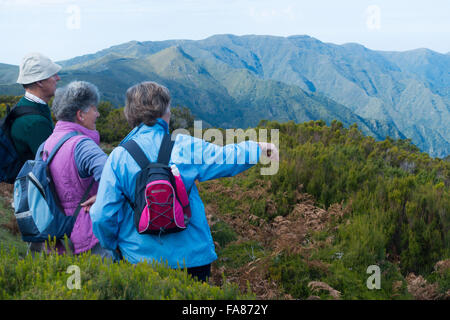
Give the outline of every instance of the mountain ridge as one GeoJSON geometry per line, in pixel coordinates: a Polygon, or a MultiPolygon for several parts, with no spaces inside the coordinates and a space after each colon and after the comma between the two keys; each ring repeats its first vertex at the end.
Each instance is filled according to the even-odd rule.
{"type": "MultiPolygon", "coordinates": [[[[241,117],[252,108],[254,112],[247,113],[261,120],[263,116],[280,121],[307,121],[308,115],[324,116],[326,121],[344,107],[350,111],[343,111],[336,118],[345,124],[356,119],[365,133],[381,139],[390,133],[396,138],[408,137],[421,149],[435,156],[444,157],[450,153],[450,129],[447,124],[450,120],[450,73],[450,57],[428,49],[419,49],[400,52],[371,50],[357,43],[348,43],[341,45],[326,43],[306,35],[296,35],[287,37],[251,35],[239,36],[226,34],[199,40],[131,41],[90,54],[59,62],[64,68],[62,75],[68,80],[78,78],[99,83],[104,96],[117,105],[123,105],[125,88],[137,82],[151,79],[162,83],[170,88],[174,101],[191,109],[194,115],[216,126],[247,126],[259,122],[245,119],[238,121],[231,117],[241,117]],[[102,75],[109,78],[109,84],[98,78],[102,75]],[[328,106],[319,112],[318,106],[324,103],[328,106]],[[424,136],[421,126],[427,129],[429,136],[424,136]],[[173,66],[162,69],[168,60],[173,66]],[[236,88],[236,82],[248,91],[236,88]],[[266,88],[255,92],[249,91],[256,88],[266,88]],[[327,101],[321,100],[321,96],[328,97],[327,101]],[[292,89],[297,86],[302,92],[292,89]],[[303,108],[297,106],[301,100],[303,108]],[[110,68],[119,68],[117,72],[110,68]],[[304,106],[307,100],[310,106],[304,106]]],[[[11,80],[13,66],[8,66],[8,76],[0,76],[0,93],[17,91],[19,87],[6,84],[7,77],[11,80]]]]}

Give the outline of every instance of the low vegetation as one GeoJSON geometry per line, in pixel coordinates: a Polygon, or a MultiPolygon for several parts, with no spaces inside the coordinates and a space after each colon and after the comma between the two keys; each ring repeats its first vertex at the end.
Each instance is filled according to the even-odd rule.
{"type": "MultiPolygon", "coordinates": [[[[213,265],[213,272],[209,285],[202,285],[187,279],[183,271],[170,270],[163,265],[131,265],[105,263],[92,256],[41,256],[34,260],[25,255],[26,249],[18,237],[10,205],[11,189],[5,186],[0,194],[0,238],[4,247],[1,252],[0,277],[3,298],[29,298],[162,299],[227,299],[255,297],[259,299],[450,299],[450,162],[421,153],[409,140],[377,140],[363,135],[356,125],[347,128],[335,120],[328,127],[323,120],[298,124],[262,121],[256,129],[279,129],[280,161],[278,173],[267,177],[260,174],[261,164],[237,176],[198,184],[219,258],[213,265]],[[72,264],[81,266],[86,291],[67,291],[65,269],[72,264]],[[380,288],[374,290],[367,281],[371,276],[370,265],[380,269],[380,288]],[[32,278],[34,289],[22,280],[32,278]]],[[[102,115],[97,127],[101,134],[105,151],[109,152],[129,131],[122,112],[105,103],[98,107],[102,115]]],[[[179,127],[192,128],[193,119],[187,109],[173,108],[172,130],[179,127]]]]}
{"type": "Polygon", "coordinates": [[[235,285],[227,284],[221,287],[213,286],[195,280],[182,270],[173,270],[162,264],[155,263],[151,264],[143,263],[132,265],[126,262],[114,263],[110,260],[101,261],[101,257],[87,253],[75,256],[71,255],[43,254],[38,255],[33,258],[29,255],[23,258],[15,249],[9,250],[2,248],[0,252],[0,299],[60,299],[64,300],[73,299],[91,299],[110,300],[115,299],[138,300],[143,299],[196,300],[251,299],[255,297],[250,294],[241,294],[235,285]]]}

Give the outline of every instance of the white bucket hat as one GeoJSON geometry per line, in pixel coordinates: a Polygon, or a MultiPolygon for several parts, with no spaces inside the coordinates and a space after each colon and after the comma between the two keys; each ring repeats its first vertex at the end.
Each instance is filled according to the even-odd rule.
{"type": "Polygon", "coordinates": [[[17,82],[17,83],[22,84],[28,84],[47,79],[59,72],[62,68],[61,66],[54,63],[47,57],[39,53],[29,53],[24,57],[20,66],[19,76],[17,82]]]}

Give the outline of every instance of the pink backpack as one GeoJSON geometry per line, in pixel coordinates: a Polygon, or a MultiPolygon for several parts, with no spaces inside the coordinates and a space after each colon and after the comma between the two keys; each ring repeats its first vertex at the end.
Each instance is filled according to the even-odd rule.
{"type": "Polygon", "coordinates": [[[156,163],[151,163],[142,150],[134,140],[130,140],[120,146],[125,148],[139,165],[141,170],[138,174],[136,181],[135,194],[135,202],[130,202],[134,212],[134,221],[137,231],[141,234],[163,234],[177,232],[185,230],[189,223],[191,216],[191,211],[188,196],[182,179],[176,166],[169,167],[168,164],[174,143],[168,133],[163,138],[156,163]]]}

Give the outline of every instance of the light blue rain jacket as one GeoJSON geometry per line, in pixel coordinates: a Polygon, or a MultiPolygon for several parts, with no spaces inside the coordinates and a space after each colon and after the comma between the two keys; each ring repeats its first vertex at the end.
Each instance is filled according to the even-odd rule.
{"type": "MultiPolygon", "coordinates": [[[[124,259],[132,263],[137,263],[145,260],[149,262],[155,261],[168,263],[171,268],[184,267],[190,268],[209,264],[217,259],[211,232],[206,218],[204,206],[195,184],[195,180],[204,181],[222,177],[233,176],[255,165],[259,160],[260,148],[255,141],[247,141],[222,147],[188,135],[177,134],[169,165],[176,163],[187,190],[191,189],[189,198],[192,214],[192,218],[186,230],[176,233],[161,235],[142,235],[137,232],[133,220],[133,211],[123,195],[134,201],[135,181],[140,168],[128,152],[123,148],[119,146],[112,151],[105,164],[100,181],[96,202],[90,210],[94,233],[103,248],[114,250],[119,247],[124,259]]],[[[156,162],[157,157],[164,133],[168,131],[168,124],[160,118],[154,126],[142,125],[133,129],[121,143],[132,139],[136,141],[151,162],[156,162]]]]}

